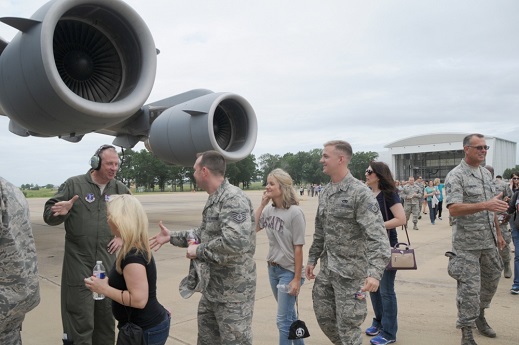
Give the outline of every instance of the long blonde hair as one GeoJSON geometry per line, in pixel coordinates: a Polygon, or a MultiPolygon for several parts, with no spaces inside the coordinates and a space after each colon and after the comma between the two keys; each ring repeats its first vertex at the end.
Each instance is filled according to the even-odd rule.
{"type": "Polygon", "coordinates": [[[116,269],[119,274],[122,274],[121,263],[128,253],[134,248],[145,256],[150,263],[152,256],[149,243],[148,228],[148,219],[147,215],[138,199],[132,195],[126,194],[120,195],[111,195],[107,206],[108,219],[115,225],[120,234],[123,244],[116,257],[116,269]]]}
{"type": "Polygon", "coordinates": [[[280,186],[282,194],[282,205],[274,205],[274,206],[286,209],[289,209],[291,205],[299,205],[297,194],[293,186],[293,181],[291,177],[288,173],[281,169],[277,168],[272,171],[269,175],[277,180],[280,186]]]}

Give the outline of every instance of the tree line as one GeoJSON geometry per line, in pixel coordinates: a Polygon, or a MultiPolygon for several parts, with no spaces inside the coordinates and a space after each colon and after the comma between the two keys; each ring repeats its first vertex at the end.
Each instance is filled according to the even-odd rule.
{"type": "MultiPolygon", "coordinates": [[[[226,177],[231,184],[242,187],[244,189],[249,189],[252,182],[261,181],[264,186],[268,175],[274,168],[282,168],[292,176],[295,185],[316,184],[328,183],[329,178],[322,171],[322,166],[319,161],[321,157],[322,149],[314,149],[307,152],[287,153],[283,155],[274,154],[262,154],[257,160],[255,155],[251,154],[241,161],[227,164],[226,177]]],[[[160,191],[165,191],[167,186],[171,186],[173,191],[183,191],[184,184],[189,184],[190,189],[197,189],[196,182],[193,176],[193,168],[169,165],[159,160],[146,150],[136,151],[128,149],[120,153],[122,164],[117,178],[128,186],[134,186],[138,190],[153,191],[157,186],[160,191]]],[[[371,161],[375,160],[379,155],[375,152],[358,152],[353,155],[349,167],[352,173],[356,178],[363,179],[365,170],[371,161]]]]}

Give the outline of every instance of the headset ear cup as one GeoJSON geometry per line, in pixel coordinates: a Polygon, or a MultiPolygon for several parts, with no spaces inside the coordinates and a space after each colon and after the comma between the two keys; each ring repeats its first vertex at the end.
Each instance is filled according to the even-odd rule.
{"type": "Polygon", "coordinates": [[[100,165],[100,158],[97,154],[93,156],[92,156],[90,160],[90,165],[92,169],[97,170],[99,169],[100,165]]]}

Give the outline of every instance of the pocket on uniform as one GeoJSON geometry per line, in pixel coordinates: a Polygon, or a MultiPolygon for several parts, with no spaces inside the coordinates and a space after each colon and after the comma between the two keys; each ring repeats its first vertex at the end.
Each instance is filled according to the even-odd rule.
{"type": "Polygon", "coordinates": [[[448,274],[454,279],[459,281],[463,281],[463,275],[464,269],[463,260],[459,255],[455,255],[455,256],[449,258],[448,269],[448,274]]]}

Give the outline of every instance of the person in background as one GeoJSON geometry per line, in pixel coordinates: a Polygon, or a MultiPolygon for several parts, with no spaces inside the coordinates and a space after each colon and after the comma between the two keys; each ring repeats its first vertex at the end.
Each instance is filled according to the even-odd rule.
{"type": "Polygon", "coordinates": [[[122,182],[115,180],[120,163],[119,157],[114,146],[102,145],[90,159],[91,169],[85,174],[69,178],[59,188],[57,193],[45,203],[43,218],[46,223],[53,226],[65,223],[65,248],[61,283],[61,313],[64,333],[62,342],[66,345],[113,345],[115,338],[115,324],[109,299],[94,302],[91,292],[84,286],[84,278],[91,275],[96,262],[100,260],[107,267],[111,267],[115,259],[115,253],[122,245],[122,240],[112,235],[107,222],[106,211],[106,202],[111,195],[131,193],[122,182]]]}
{"type": "Polygon", "coordinates": [[[512,241],[513,241],[515,250],[514,255],[514,276],[513,283],[512,287],[510,291],[512,295],[519,295],[519,230],[514,220],[519,216],[518,202],[519,196],[519,172],[513,172],[510,182],[510,186],[513,191],[513,196],[509,203],[508,213],[511,215],[509,223],[511,229],[512,241]]]}
{"type": "Polygon", "coordinates": [[[200,227],[186,231],[171,232],[160,222],[160,233],[150,239],[151,248],[157,250],[164,244],[169,242],[177,247],[187,247],[186,258],[197,259],[209,268],[209,281],[198,304],[198,345],[252,345],[252,319],[254,306],[256,285],[256,267],[254,259],[256,239],[254,211],[250,200],[241,189],[230,184],[225,177],[226,162],[224,157],[217,151],[207,151],[198,155],[194,167],[194,177],[198,186],[206,191],[209,196],[203,211],[203,219],[200,227]],[[188,243],[187,238],[192,232],[199,239],[200,243],[188,243]]]}
{"type": "Polygon", "coordinates": [[[474,323],[482,335],[492,338],[496,337],[496,333],[487,322],[483,311],[489,307],[492,299],[497,289],[502,269],[502,263],[499,252],[504,246],[504,241],[500,231],[496,213],[508,210],[508,204],[501,199],[501,193],[497,194],[489,171],[480,166],[486,159],[488,147],[484,136],[480,134],[470,134],[463,139],[463,147],[465,156],[457,166],[447,174],[445,181],[446,191],[446,205],[450,213],[455,219],[453,224],[452,251],[445,253],[449,257],[448,274],[457,281],[457,299],[458,317],[456,326],[462,330],[462,345],[476,345],[472,332],[474,323]]]}
{"type": "Polygon", "coordinates": [[[406,226],[411,214],[413,215],[413,229],[418,230],[417,224],[419,219],[420,212],[421,202],[423,195],[423,189],[420,185],[416,184],[413,176],[410,176],[408,182],[404,187],[402,192],[402,196],[405,201],[404,208],[406,216],[406,226]]]}
{"type": "MultiPolygon", "coordinates": [[[[427,198],[428,197],[424,196],[425,192],[425,188],[428,184],[428,182],[423,180],[421,176],[418,176],[415,182],[415,184],[421,187],[422,191],[422,197],[420,209],[421,213],[426,214],[428,213],[426,211],[428,206],[427,202],[427,198]]],[[[421,215],[419,215],[419,219],[421,219],[421,215]]]]}
{"type": "Polygon", "coordinates": [[[269,279],[272,291],[278,304],[277,315],[277,325],[279,332],[279,345],[286,345],[293,344],[304,345],[304,339],[292,340],[288,339],[290,325],[297,320],[295,302],[304,281],[302,277],[303,267],[303,249],[306,224],[304,214],[300,207],[295,191],[292,186],[292,177],[282,169],[275,169],[267,176],[267,185],[260,205],[255,212],[256,224],[256,232],[266,228],[269,244],[269,251],[267,256],[269,279]],[[288,293],[279,291],[277,287],[278,284],[288,286],[288,293]]]}
{"type": "Polygon", "coordinates": [[[315,279],[312,292],[314,311],[320,328],[333,344],[345,344],[360,345],[362,341],[362,332],[360,328],[367,314],[366,302],[364,292],[374,292],[378,290],[379,284],[390,256],[390,250],[388,238],[378,204],[369,188],[363,183],[352,176],[348,166],[353,154],[351,145],[344,141],[336,140],[325,143],[320,162],[323,166],[323,173],[331,177],[331,182],[324,187],[320,197],[315,222],[315,230],[305,272],[307,280],[315,279]],[[314,275],[314,269],[321,258],[320,269],[318,275],[314,275]]]}
{"type": "Polygon", "coordinates": [[[22,343],[21,336],[22,323],[26,314],[37,306],[40,301],[40,294],[37,257],[27,201],[21,190],[0,176],[0,207],[1,217],[0,246],[0,345],[18,345],[22,343]]]}
{"type": "MultiPolygon", "coordinates": [[[[396,227],[403,226],[406,222],[406,216],[394,181],[389,167],[384,162],[371,162],[365,173],[366,183],[371,189],[377,201],[383,217],[385,226],[389,240],[390,246],[394,247],[398,242],[396,227]]],[[[379,288],[376,292],[370,292],[370,296],[375,316],[370,327],[364,332],[370,336],[376,336],[369,342],[374,345],[383,345],[395,342],[398,328],[397,313],[398,315],[397,300],[394,285],[397,270],[388,270],[386,269],[383,274],[379,288]]]]}
{"type": "Polygon", "coordinates": [[[150,248],[148,236],[148,218],[140,202],[133,195],[115,195],[110,197],[107,207],[108,224],[114,236],[121,237],[124,246],[117,252],[116,260],[108,275],[108,279],[99,279],[94,276],[84,279],[85,285],[89,290],[103,295],[111,300],[113,314],[118,323],[119,329],[130,321],[143,329],[143,338],[146,345],[164,345],[168,338],[170,326],[170,315],[157,299],[157,272],[155,262],[150,248]]]}
{"type": "Polygon", "coordinates": [[[429,212],[431,223],[433,226],[435,223],[436,215],[436,211],[437,205],[433,203],[433,197],[439,195],[439,191],[434,187],[433,180],[429,180],[428,185],[425,189],[424,194],[427,200],[429,211],[429,212]]]}
{"type": "MultiPolygon", "coordinates": [[[[510,215],[506,212],[499,212],[497,214],[499,225],[503,238],[505,242],[505,245],[500,251],[501,258],[503,262],[503,269],[504,277],[508,279],[512,277],[512,271],[510,262],[511,260],[511,252],[510,245],[512,238],[511,228],[508,226],[509,224],[510,215]]],[[[501,193],[502,197],[502,200],[508,203],[510,202],[512,196],[512,192],[510,188],[509,184],[503,181],[500,175],[497,175],[493,181],[495,185],[496,191],[497,194],[501,193]]],[[[494,169],[491,165],[486,165],[485,167],[491,174],[493,178],[494,176],[494,169]]]]}
{"type": "Polygon", "coordinates": [[[437,206],[437,219],[442,220],[443,199],[443,192],[444,184],[442,183],[441,182],[439,178],[435,178],[434,181],[434,185],[437,190],[438,190],[439,194],[437,194],[438,203],[437,206]]]}

